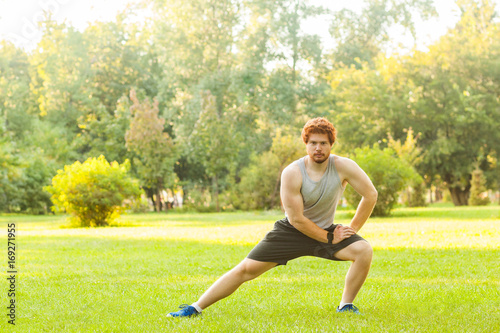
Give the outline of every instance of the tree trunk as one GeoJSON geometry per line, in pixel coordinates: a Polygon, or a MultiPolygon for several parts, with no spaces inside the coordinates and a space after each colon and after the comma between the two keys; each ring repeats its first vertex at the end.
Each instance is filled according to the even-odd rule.
{"type": "Polygon", "coordinates": [[[143,189],[145,190],[147,197],[153,202],[153,206],[156,210],[156,202],[154,196],[154,191],[150,188],[144,188],[143,186],[143,189]]]}
{"type": "Polygon", "coordinates": [[[155,205],[156,203],[156,212],[161,212],[161,192],[159,187],[157,187],[155,192],[156,198],[155,205]]]}
{"type": "Polygon", "coordinates": [[[174,190],[174,188],[171,189],[173,196],[172,208],[180,206],[178,204],[177,196],[174,190]]]}
{"type": "Polygon", "coordinates": [[[189,191],[186,186],[182,187],[182,207],[186,204],[188,196],[188,193],[189,191]]]}
{"type": "Polygon", "coordinates": [[[453,187],[449,187],[449,189],[451,196],[453,202],[455,206],[463,206],[468,205],[468,200],[470,188],[468,187],[467,186],[464,190],[462,187],[457,186],[453,187]]]}
{"type": "Polygon", "coordinates": [[[217,176],[215,176],[213,177],[214,189],[216,205],[216,211],[218,212],[220,211],[219,202],[219,193],[218,184],[218,180],[217,176]]]}

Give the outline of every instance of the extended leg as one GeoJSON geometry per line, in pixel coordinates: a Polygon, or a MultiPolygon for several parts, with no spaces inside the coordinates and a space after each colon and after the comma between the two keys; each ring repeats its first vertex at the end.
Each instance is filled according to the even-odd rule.
{"type": "Polygon", "coordinates": [[[240,285],[247,281],[252,280],[277,265],[277,263],[256,261],[248,258],[246,258],[232,269],[217,280],[199,299],[196,303],[200,308],[204,309],[218,301],[230,295],[240,287],[240,285]]]}
{"type": "Polygon", "coordinates": [[[342,297],[342,303],[352,303],[360,290],[367,277],[371,265],[373,250],[369,243],[364,241],[358,241],[351,244],[345,248],[337,252],[335,255],[338,259],[352,261],[351,267],[350,267],[346,276],[344,289],[342,297]]]}

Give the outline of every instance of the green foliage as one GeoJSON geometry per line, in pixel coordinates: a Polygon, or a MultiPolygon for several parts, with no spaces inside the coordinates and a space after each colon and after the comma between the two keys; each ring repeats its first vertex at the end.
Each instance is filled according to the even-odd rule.
{"type": "Polygon", "coordinates": [[[108,163],[103,155],[98,158],[89,158],[83,164],[78,161],[71,165],[64,166],[64,170],[58,170],[56,175],[52,180],[52,185],[46,188],[48,192],[52,194],[52,200],[59,209],[63,209],[72,215],[74,224],[84,227],[92,227],[105,226],[119,215],[123,208],[124,200],[137,198],[141,192],[137,183],[127,174],[128,162],[120,165],[116,162],[108,163]]]}
{"type": "MultiPolygon", "coordinates": [[[[20,182],[21,174],[20,165],[21,163],[17,155],[15,146],[6,139],[5,139],[0,136],[0,210],[8,212],[14,211],[19,204],[21,194],[15,184],[20,182]]],[[[0,126],[0,134],[3,134],[3,128],[0,126]]]]}
{"type": "Polygon", "coordinates": [[[130,110],[130,101],[125,95],[116,102],[116,108],[111,115],[103,105],[94,109],[92,114],[88,115],[79,125],[81,132],[75,139],[73,143],[77,150],[81,152],[85,158],[102,155],[106,156],[110,160],[122,162],[129,157],[126,145],[125,135],[129,127],[132,116],[130,110]]]}
{"type": "Polygon", "coordinates": [[[407,132],[407,136],[405,141],[402,145],[401,140],[396,140],[389,134],[388,146],[394,150],[399,158],[404,161],[414,169],[414,177],[409,183],[407,187],[403,192],[403,201],[410,207],[422,207],[426,206],[425,195],[425,186],[422,177],[416,172],[415,168],[422,159],[421,155],[422,149],[417,146],[417,139],[414,135],[412,128],[410,127],[407,132]]]}
{"type": "Polygon", "coordinates": [[[133,89],[130,93],[130,97],[134,104],[130,108],[133,115],[129,130],[126,133],[125,137],[127,149],[135,154],[134,163],[138,171],[143,187],[155,190],[155,209],[160,212],[160,193],[163,189],[173,185],[175,178],[173,171],[173,167],[177,157],[175,146],[168,133],[164,132],[164,126],[165,120],[159,117],[158,101],[155,101],[152,106],[148,100],[140,102],[133,89]]]}
{"type": "Polygon", "coordinates": [[[2,172],[0,172],[0,210],[8,212],[16,212],[32,214],[44,214],[50,212],[52,205],[49,194],[42,189],[49,184],[54,171],[54,165],[38,152],[34,151],[28,158],[18,154],[15,159],[8,156],[0,156],[0,160],[2,165],[2,172]]]}
{"type": "Polygon", "coordinates": [[[334,62],[361,67],[362,62],[372,63],[375,58],[381,53],[383,49],[390,41],[389,30],[398,26],[400,32],[403,27],[403,29],[410,32],[415,38],[415,29],[416,13],[424,19],[437,15],[431,1],[427,0],[413,0],[409,1],[387,0],[381,0],[377,1],[369,1],[367,6],[356,12],[348,9],[344,9],[334,13],[334,17],[329,31],[339,44],[332,56],[334,62]]]}
{"type": "Polygon", "coordinates": [[[418,169],[432,178],[437,174],[446,182],[451,194],[453,202],[457,205],[466,205],[470,187],[470,171],[477,160],[484,171],[489,167],[485,162],[489,155],[498,154],[500,145],[500,135],[498,129],[498,111],[500,107],[498,96],[495,92],[500,86],[498,63],[500,59],[500,31],[494,21],[495,14],[490,3],[486,1],[480,5],[471,1],[461,2],[462,16],[456,28],[431,47],[428,53],[417,53],[408,61],[402,74],[410,84],[404,94],[411,96],[408,102],[407,124],[414,124],[415,131],[422,133],[419,142],[424,150],[424,158],[418,169]]]}
{"type": "MultiPolygon", "coordinates": [[[[331,120],[338,128],[338,139],[346,149],[352,150],[359,147],[372,144],[386,138],[388,133],[395,133],[392,126],[390,116],[399,112],[402,108],[401,102],[393,97],[389,92],[383,77],[374,70],[370,70],[368,63],[363,63],[363,67],[359,70],[353,66],[349,67],[341,67],[331,72],[328,77],[333,92],[336,105],[335,112],[331,112],[331,120]]],[[[400,133],[402,129],[398,129],[397,133],[400,133]]]]}
{"type": "Polygon", "coordinates": [[[425,185],[423,181],[422,181],[415,183],[409,188],[408,197],[407,203],[409,207],[423,207],[427,206],[427,204],[425,198],[426,190],[425,185]]]}
{"type": "Polygon", "coordinates": [[[90,60],[86,51],[82,33],[71,27],[67,27],[64,23],[60,24],[47,17],[42,24],[43,36],[38,44],[37,49],[30,58],[31,68],[31,79],[30,90],[36,99],[39,115],[54,126],[59,126],[67,129],[68,139],[72,140],[78,131],[78,118],[91,112],[92,108],[96,106],[98,101],[92,98],[92,92],[85,88],[89,78],[90,60]]]}
{"type": "Polygon", "coordinates": [[[21,212],[33,214],[44,214],[50,211],[50,210],[53,205],[50,199],[50,194],[43,190],[44,187],[50,184],[53,168],[48,164],[46,160],[44,161],[42,156],[34,156],[32,160],[27,161],[28,165],[22,169],[22,176],[19,183],[15,184],[20,192],[19,204],[19,208],[21,212]]]}
{"type": "Polygon", "coordinates": [[[143,195],[142,195],[138,198],[136,198],[130,202],[130,210],[134,213],[146,213],[151,211],[151,207],[149,202],[147,198],[143,195]]]}
{"type": "Polygon", "coordinates": [[[198,187],[194,187],[188,191],[184,197],[183,209],[188,211],[207,212],[216,212],[216,205],[214,201],[213,197],[208,189],[198,187]]]}
{"type": "Polygon", "coordinates": [[[235,169],[234,161],[239,151],[239,144],[242,139],[235,131],[234,123],[227,112],[222,111],[218,104],[217,98],[209,90],[202,92],[201,111],[198,121],[194,125],[194,129],[189,137],[189,141],[192,146],[192,154],[191,158],[199,160],[203,165],[208,175],[214,178],[227,170],[235,169]]]}
{"type": "MultiPolygon", "coordinates": [[[[206,174],[203,178],[204,187],[212,186],[212,195],[218,198],[218,192],[241,177],[240,171],[249,165],[252,154],[259,154],[269,149],[276,128],[286,124],[302,123],[304,114],[312,114],[317,109],[316,100],[324,87],[299,68],[303,65],[310,66],[321,62],[321,49],[318,37],[306,35],[300,30],[300,23],[305,19],[320,14],[320,10],[302,1],[266,1],[236,2],[227,0],[214,2],[194,0],[184,1],[174,0],[154,1],[154,7],[158,14],[154,25],[157,31],[153,36],[159,55],[159,61],[169,75],[162,78],[159,100],[167,105],[166,117],[171,122],[176,139],[185,149],[182,158],[190,159],[189,164],[193,167],[201,163],[206,174]],[[280,63],[269,71],[265,66],[273,62],[280,63]]],[[[183,176],[189,172],[182,170],[183,176]]]]}
{"type": "Polygon", "coordinates": [[[298,135],[282,135],[282,130],[278,129],[276,136],[273,139],[273,143],[270,150],[259,155],[253,155],[249,166],[243,169],[241,173],[241,181],[236,187],[235,194],[233,198],[234,207],[238,209],[248,210],[280,208],[279,193],[281,174],[284,168],[291,163],[304,155],[304,145],[298,135]]]}
{"type": "Polygon", "coordinates": [[[17,140],[21,140],[23,136],[32,129],[34,108],[33,103],[33,96],[29,92],[31,79],[29,75],[29,59],[26,53],[9,43],[4,41],[0,41],[0,116],[5,124],[5,130],[10,133],[17,140]]]}
{"type": "Polygon", "coordinates": [[[330,80],[338,108],[334,114],[335,119],[341,130],[339,139],[343,140],[342,130],[351,137],[344,140],[350,148],[370,144],[384,140],[388,132],[394,136],[395,140],[400,139],[404,129],[412,127],[419,136],[418,145],[422,152],[421,161],[415,166],[428,183],[436,181],[439,176],[446,184],[456,205],[466,205],[470,187],[470,172],[475,161],[479,161],[482,171],[492,171],[491,157],[499,155],[500,139],[498,124],[500,106],[497,92],[500,86],[498,63],[500,59],[500,31],[491,2],[462,1],[460,5],[462,12],[461,21],[426,52],[416,51],[412,54],[388,58],[383,55],[374,60],[374,69],[367,62],[361,62],[359,67],[341,67],[330,73],[330,80]]]}
{"type": "MultiPolygon", "coordinates": [[[[414,36],[416,15],[425,19],[435,14],[430,0],[388,0],[364,1],[356,11],[341,10],[331,13],[306,1],[287,0],[271,1],[144,0],[120,13],[113,22],[97,22],[80,31],[47,15],[40,25],[42,36],[36,50],[28,52],[0,40],[0,120],[2,129],[0,141],[0,210],[42,212],[49,203],[40,188],[55,169],[102,154],[112,161],[131,161],[132,169],[151,199],[158,198],[161,188],[179,184],[188,191],[195,188],[210,195],[211,204],[223,209],[246,196],[245,204],[257,207],[274,207],[278,205],[277,188],[282,165],[270,150],[278,130],[286,124],[290,133],[297,133],[306,120],[316,116],[327,116],[339,129],[339,141],[345,153],[378,142],[382,145],[405,141],[405,129],[412,128],[418,141],[393,147],[424,178],[427,188],[441,181],[449,188],[453,202],[458,205],[468,204],[471,171],[477,161],[487,180],[485,187],[498,190],[500,182],[499,151],[500,31],[493,1],[459,0],[461,21],[425,51],[409,51],[403,55],[395,55],[391,35],[397,25],[414,36]],[[331,33],[337,43],[332,50],[327,50],[318,36],[304,31],[303,23],[320,15],[331,15],[331,33]],[[138,92],[138,101],[149,100],[154,113],[147,126],[139,125],[138,114],[132,115],[127,95],[133,89],[138,92]],[[127,142],[124,134],[135,127],[152,135],[139,135],[127,142]],[[152,19],[136,20],[144,10],[152,10],[152,19]],[[31,151],[36,151],[45,167],[30,160],[31,151]],[[181,149],[166,153],[174,143],[181,149]],[[273,169],[264,171],[258,165],[273,169]]],[[[418,180],[406,189],[411,206],[422,188],[418,180]]],[[[158,211],[161,200],[155,200],[158,211]]]]}
{"type": "Polygon", "coordinates": [[[483,196],[484,192],[487,190],[485,186],[486,180],[481,169],[477,168],[472,172],[471,187],[470,194],[468,202],[470,206],[478,206],[489,205],[490,201],[488,196],[483,196]]]}
{"type": "MultiPolygon", "coordinates": [[[[389,215],[397,201],[399,192],[415,177],[416,173],[407,163],[395,156],[395,152],[390,148],[380,149],[377,144],[372,147],[359,148],[355,150],[353,158],[357,163],[369,176],[378,192],[378,200],[372,214],[374,216],[385,216],[389,215]]],[[[348,186],[345,192],[345,196],[349,204],[355,208],[358,204],[360,200],[360,195],[356,193],[352,187],[348,186]]]]}
{"type": "Polygon", "coordinates": [[[278,157],[271,152],[266,152],[260,155],[254,155],[251,160],[250,165],[241,171],[241,181],[236,187],[236,193],[233,198],[234,202],[234,206],[238,209],[246,210],[265,209],[275,208],[276,202],[271,203],[271,195],[276,185],[279,174],[279,162],[278,157]]]}

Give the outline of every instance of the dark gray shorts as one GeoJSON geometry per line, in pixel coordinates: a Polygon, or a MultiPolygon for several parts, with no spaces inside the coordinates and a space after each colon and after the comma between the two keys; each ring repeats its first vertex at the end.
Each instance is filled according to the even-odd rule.
{"type": "MultiPolygon", "coordinates": [[[[342,261],[334,256],[335,253],[353,243],[360,240],[367,241],[363,238],[356,234],[336,244],[329,244],[320,242],[305,235],[290,224],[287,218],[276,222],[273,229],[252,249],[247,258],[263,262],[274,262],[280,265],[286,265],[288,261],[303,256],[313,256],[331,260],[342,261]]],[[[324,230],[333,231],[337,225],[333,225],[324,230]]]]}

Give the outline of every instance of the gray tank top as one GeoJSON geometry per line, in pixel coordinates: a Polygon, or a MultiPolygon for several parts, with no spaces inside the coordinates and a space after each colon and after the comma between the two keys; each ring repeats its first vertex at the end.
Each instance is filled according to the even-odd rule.
{"type": "Polygon", "coordinates": [[[302,182],[301,193],[303,198],[304,210],[304,216],[311,220],[320,227],[325,229],[333,224],[335,211],[338,203],[343,193],[344,189],[342,186],[341,181],[336,169],[334,161],[334,155],[330,155],[327,168],[321,179],[315,183],[307,174],[304,161],[305,157],[301,158],[294,163],[298,163],[302,176],[302,182]]]}

